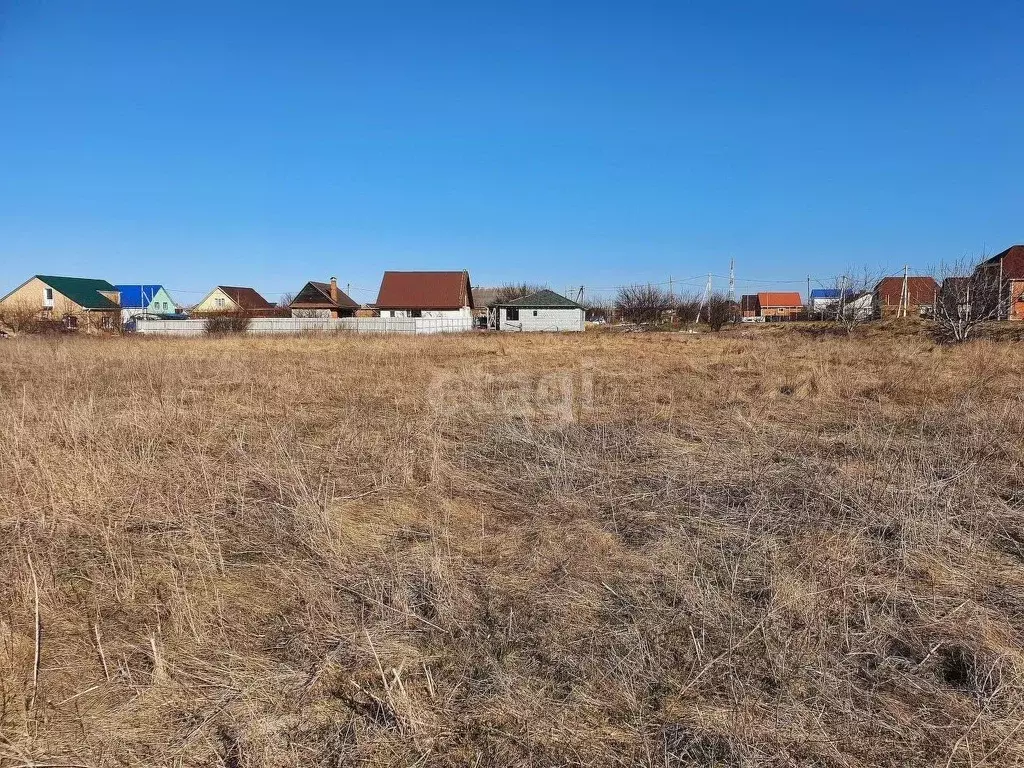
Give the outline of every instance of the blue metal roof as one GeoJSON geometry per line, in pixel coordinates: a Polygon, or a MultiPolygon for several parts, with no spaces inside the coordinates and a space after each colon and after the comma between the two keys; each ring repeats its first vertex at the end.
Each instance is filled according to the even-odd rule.
{"type": "Polygon", "coordinates": [[[120,293],[121,308],[147,308],[154,298],[157,293],[162,289],[162,285],[116,285],[115,287],[120,293]]]}
{"type": "Polygon", "coordinates": [[[810,295],[810,300],[819,299],[837,299],[841,297],[842,291],[837,288],[816,288],[811,290],[810,295]]]}

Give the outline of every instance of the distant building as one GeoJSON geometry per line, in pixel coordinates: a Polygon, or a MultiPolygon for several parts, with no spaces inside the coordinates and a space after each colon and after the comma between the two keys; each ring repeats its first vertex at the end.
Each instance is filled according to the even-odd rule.
{"type": "Polygon", "coordinates": [[[472,318],[475,305],[468,271],[389,271],[384,274],[374,307],[382,317],[436,318],[472,318]]]}
{"type": "Polygon", "coordinates": [[[2,298],[0,302],[0,313],[23,313],[39,318],[60,321],[70,330],[86,327],[109,329],[118,325],[120,310],[120,295],[116,287],[105,280],[43,275],[35,275],[2,298]]]}
{"type": "Polygon", "coordinates": [[[349,297],[345,292],[339,290],[336,278],[332,277],[328,283],[310,281],[302,288],[289,305],[293,317],[321,317],[334,318],[353,317],[361,306],[349,297]]]}
{"type": "Polygon", "coordinates": [[[248,287],[218,286],[193,308],[193,313],[206,314],[225,313],[270,314],[276,312],[276,307],[253,289],[248,287]]]}
{"type": "MultiPolygon", "coordinates": [[[[816,288],[811,290],[809,297],[809,311],[816,316],[820,316],[835,310],[841,302],[843,298],[843,290],[836,288],[816,288]]],[[[847,292],[848,298],[851,292],[847,292]]]]}
{"type": "MultiPolygon", "coordinates": [[[[936,280],[929,276],[906,277],[907,299],[906,316],[926,316],[931,314],[939,293],[939,286],[936,280]]],[[[885,277],[875,286],[874,293],[875,314],[881,317],[895,316],[901,307],[905,278],[901,276],[885,277]]]]}
{"type": "Polygon", "coordinates": [[[743,295],[740,302],[741,318],[743,322],[755,322],[760,320],[760,306],[758,294],[750,294],[748,295],[743,295]]]}
{"type": "Polygon", "coordinates": [[[565,331],[579,332],[584,330],[585,325],[584,310],[581,305],[550,290],[545,289],[532,294],[503,302],[492,303],[495,329],[503,331],[529,332],[548,331],[556,332],[565,331]]]}
{"type": "Polygon", "coordinates": [[[791,321],[802,319],[807,315],[801,296],[798,292],[761,292],[757,294],[760,311],[760,315],[766,322],[791,321]]]}
{"type": "Polygon", "coordinates": [[[120,295],[121,317],[122,323],[128,323],[135,318],[141,315],[169,316],[176,314],[177,310],[175,303],[164,287],[160,285],[150,284],[130,285],[124,284],[115,286],[120,295]]]}
{"type": "Polygon", "coordinates": [[[999,317],[1014,320],[1024,320],[1024,245],[1015,245],[984,261],[976,268],[976,272],[984,272],[987,279],[994,277],[1001,278],[1000,287],[1000,299],[1002,303],[999,317]]]}
{"type": "Polygon", "coordinates": [[[489,323],[489,317],[490,309],[501,293],[501,289],[496,287],[484,287],[478,286],[472,288],[474,304],[473,314],[477,325],[480,327],[486,327],[489,323]]]}

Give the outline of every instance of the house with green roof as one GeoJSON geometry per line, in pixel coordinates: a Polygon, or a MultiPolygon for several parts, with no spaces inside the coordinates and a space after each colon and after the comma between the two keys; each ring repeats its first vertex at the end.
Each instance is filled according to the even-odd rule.
{"type": "Polygon", "coordinates": [[[490,305],[493,327],[500,331],[529,332],[549,331],[558,332],[572,331],[576,332],[583,331],[585,326],[584,309],[580,304],[549,290],[545,289],[529,295],[503,302],[495,302],[490,305]]]}
{"type": "Polygon", "coordinates": [[[120,313],[120,296],[116,287],[104,280],[44,275],[35,275],[0,299],[0,316],[37,317],[62,321],[68,329],[73,330],[83,327],[111,329],[117,326],[120,313]]]}

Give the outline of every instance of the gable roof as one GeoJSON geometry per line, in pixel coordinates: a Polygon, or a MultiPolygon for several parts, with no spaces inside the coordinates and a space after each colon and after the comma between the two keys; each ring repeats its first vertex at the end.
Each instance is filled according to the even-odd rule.
{"type": "Polygon", "coordinates": [[[339,289],[337,291],[337,302],[331,298],[331,283],[309,281],[300,291],[289,305],[294,307],[349,308],[354,309],[359,308],[359,304],[353,300],[344,292],[339,289]]]}
{"type": "Polygon", "coordinates": [[[766,307],[803,307],[803,302],[799,292],[758,292],[758,299],[762,309],[766,307]]]}
{"type": "Polygon", "coordinates": [[[163,286],[155,284],[147,285],[118,285],[114,287],[120,292],[120,304],[122,308],[146,308],[152,302],[159,291],[163,290],[163,286]]]}
{"type": "Polygon", "coordinates": [[[984,268],[991,267],[998,267],[1001,262],[1004,279],[1024,279],[1024,245],[1014,245],[1000,253],[982,262],[979,266],[984,268]]]}
{"type": "MultiPolygon", "coordinates": [[[[909,302],[916,305],[930,304],[939,290],[939,285],[933,277],[927,276],[907,277],[909,302]]],[[[900,305],[904,277],[900,276],[885,277],[876,285],[875,292],[878,296],[881,303],[887,305],[900,305]]]]}
{"type": "Polygon", "coordinates": [[[117,288],[106,280],[57,276],[35,275],[34,277],[80,306],[87,309],[118,309],[118,304],[100,293],[100,291],[117,292],[117,288]]]}
{"type": "Polygon", "coordinates": [[[379,309],[445,310],[454,310],[474,306],[468,271],[386,271],[383,276],[375,306],[379,309]]]}
{"type": "Polygon", "coordinates": [[[217,286],[217,288],[227,295],[232,301],[242,309],[249,310],[256,310],[273,309],[274,305],[269,302],[256,291],[248,287],[223,286],[217,286]]]}
{"type": "Polygon", "coordinates": [[[578,309],[582,308],[580,304],[571,300],[548,289],[544,289],[535,293],[504,302],[496,303],[492,306],[507,307],[532,308],[555,308],[578,309]]]}

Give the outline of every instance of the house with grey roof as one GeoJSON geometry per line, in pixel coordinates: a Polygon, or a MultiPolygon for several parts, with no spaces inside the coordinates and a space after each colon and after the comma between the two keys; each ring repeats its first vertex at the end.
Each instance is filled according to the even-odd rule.
{"type": "Polygon", "coordinates": [[[497,302],[491,305],[492,326],[497,330],[512,332],[582,332],[585,326],[584,309],[580,304],[550,290],[545,289],[532,294],[503,302],[497,302]]]}

